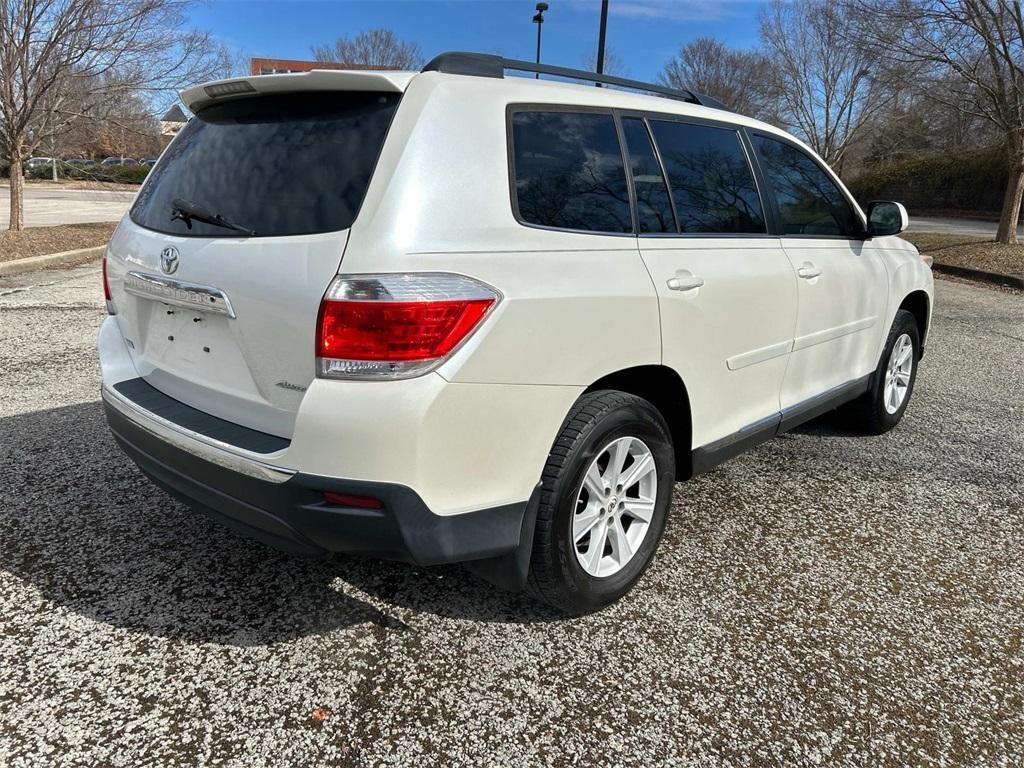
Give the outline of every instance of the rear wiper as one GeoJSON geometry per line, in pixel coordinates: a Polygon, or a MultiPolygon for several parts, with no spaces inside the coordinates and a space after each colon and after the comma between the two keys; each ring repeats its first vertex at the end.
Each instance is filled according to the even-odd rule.
{"type": "Polygon", "coordinates": [[[244,233],[250,236],[255,236],[256,231],[229,221],[219,214],[211,212],[199,204],[185,199],[177,198],[172,201],[171,208],[172,213],[171,220],[183,220],[190,231],[193,220],[244,233]]]}

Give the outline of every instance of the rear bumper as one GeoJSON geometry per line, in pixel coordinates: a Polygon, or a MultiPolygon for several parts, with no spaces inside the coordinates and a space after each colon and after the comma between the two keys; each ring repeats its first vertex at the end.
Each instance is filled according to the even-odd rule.
{"type": "Polygon", "coordinates": [[[313,379],[286,429],[274,429],[269,420],[241,418],[237,410],[246,404],[230,394],[167,375],[144,363],[136,363],[115,315],[107,317],[98,334],[104,399],[122,408],[129,419],[145,425],[162,439],[225,469],[272,482],[284,483],[298,472],[316,476],[398,485],[413,489],[427,508],[437,516],[456,516],[527,501],[536,486],[560,424],[583,388],[545,385],[453,383],[434,373],[407,380],[377,382],[313,379]],[[151,398],[129,388],[139,378],[160,391],[151,398]]]}
{"type": "Polygon", "coordinates": [[[193,508],[247,536],[292,553],[317,556],[333,552],[356,553],[425,565],[497,558],[519,552],[521,539],[528,543],[532,536],[532,524],[527,518],[528,501],[453,515],[435,515],[413,489],[400,484],[340,479],[296,472],[247,460],[230,469],[218,455],[204,456],[192,448],[200,443],[139,412],[134,412],[104,387],[103,396],[109,427],[122,450],[158,485],[193,508]],[[323,498],[324,491],[371,497],[381,500],[382,509],[364,509],[327,504],[323,498]]]}

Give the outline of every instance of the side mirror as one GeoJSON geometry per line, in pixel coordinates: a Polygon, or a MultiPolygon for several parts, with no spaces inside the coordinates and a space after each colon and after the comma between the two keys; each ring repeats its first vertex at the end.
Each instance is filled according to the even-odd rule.
{"type": "Polygon", "coordinates": [[[896,235],[906,230],[909,225],[909,217],[905,208],[901,203],[888,201],[877,201],[869,204],[867,209],[868,229],[868,237],[896,235]]]}

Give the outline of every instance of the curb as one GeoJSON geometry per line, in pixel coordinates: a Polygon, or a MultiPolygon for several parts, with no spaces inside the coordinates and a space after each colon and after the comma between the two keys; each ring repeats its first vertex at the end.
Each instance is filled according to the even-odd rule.
{"type": "Polygon", "coordinates": [[[52,254],[24,258],[0,263],[0,277],[10,276],[50,267],[66,265],[77,263],[85,263],[101,256],[106,245],[52,254]]]}
{"type": "MultiPolygon", "coordinates": [[[[133,185],[134,189],[105,189],[83,188],[64,186],[26,185],[24,189],[30,189],[43,190],[53,192],[69,192],[86,194],[107,195],[121,195],[128,194],[134,196],[137,192],[141,184],[133,185]]],[[[9,184],[4,184],[0,183],[0,189],[10,189],[9,184]]]]}
{"type": "Polygon", "coordinates": [[[932,266],[933,271],[967,279],[999,285],[1024,291],[1024,277],[1017,277],[970,268],[941,264],[935,261],[932,266]]]}

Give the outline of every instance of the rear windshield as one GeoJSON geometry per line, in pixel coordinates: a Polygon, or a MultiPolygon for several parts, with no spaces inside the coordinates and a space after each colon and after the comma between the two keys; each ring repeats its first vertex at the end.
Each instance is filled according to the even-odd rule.
{"type": "Polygon", "coordinates": [[[350,227],[357,214],[401,94],[394,93],[338,92],[308,92],[248,98],[210,106],[195,114],[150,173],[129,214],[136,224],[153,230],[182,236],[237,237],[241,233],[191,218],[191,230],[182,219],[172,220],[173,201],[181,199],[261,236],[299,235],[341,230],[350,227]]]}

